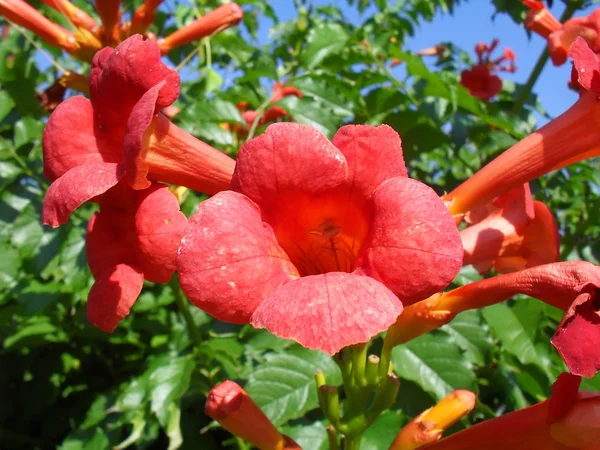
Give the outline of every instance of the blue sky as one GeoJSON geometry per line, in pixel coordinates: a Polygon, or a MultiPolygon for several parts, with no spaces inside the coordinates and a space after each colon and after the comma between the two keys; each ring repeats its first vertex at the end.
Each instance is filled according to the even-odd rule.
{"type": "MultiPolygon", "coordinates": [[[[444,41],[451,41],[463,49],[472,52],[475,44],[480,41],[489,43],[494,38],[500,38],[500,49],[510,46],[516,53],[518,71],[514,74],[502,74],[501,76],[518,83],[525,83],[531,71],[545,46],[545,40],[535,34],[529,39],[523,27],[514,23],[508,15],[500,14],[492,19],[495,10],[491,0],[469,0],[455,8],[454,15],[446,14],[438,14],[432,23],[423,22],[416,32],[414,37],[409,37],[405,46],[407,50],[416,51],[444,41]]],[[[551,116],[558,116],[576,101],[578,95],[566,88],[566,84],[570,77],[570,63],[556,68],[548,61],[533,90],[540,96],[542,104],[551,116]]],[[[359,23],[374,11],[367,9],[361,18],[354,8],[348,7],[346,0],[312,0],[316,5],[334,4],[342,9],[351,23],[359,23]]],[[[272,0],[272,5],[280,19],[284,21],[296,16],[292,0],[272,0]]],[[[564,4],[561,0],[555,0],[551,11],[558,18],[563,14],[564,4]]],[[[576,13],[576,16],[587,15],[596,8],[591,7],[576,13]]],[[[267,18],[260,24],[269,27],[271,23],[267,18]]]]}

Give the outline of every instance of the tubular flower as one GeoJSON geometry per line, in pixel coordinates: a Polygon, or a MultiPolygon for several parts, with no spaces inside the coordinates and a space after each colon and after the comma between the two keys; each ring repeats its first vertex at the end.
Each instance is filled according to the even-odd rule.
{"type": "Polygon", "coordinates": [[[415,450],[427,444],[433,443],[440,439],[444,431],[445,431],[473,409],[476,402],[476,397],[474,393],[466,390],[456,390],[447,396],[436,405],[422,413],[402,428],[395,438],[389,450],[415,450]]]}
{"type": "Polygon", "coordinates": [[[216,386],[209,392],[205,407],[205,411],[207,415],[218,422],[224,428],[234,435],[243,439],[261,450],[302,450],[291,438],[281,434],[263,412],[241,387],[233,381],[227,380],[216,386]]]}
{"type": "Polygon", "coordinates": [[[235,3],[227,3],[219,7],[191,23],[168,36],[158,41],[160,48],[162,54],[166,54],[174,48],[186,45],[201,38],[209,36],[221,30],[235,26],[242,20],[243,15],[243,11],[241,7],[235,3]]]}
{"type": "Polygon", "coordinates": [[[95,280],[88,297],[87,312],[89,322],[104,331],[111,332],[116,328],[120,320],[126,317],[141,291],[144,279],[155,282],[168,282],[175,270],[176,252],[187,220],[179,210],[177,199],[170,193],[166,185],[154,183],[147,190],[135,191],[122,182],[102,195],[99,201],[100,211],[94,214],[89,222],[86,243],[88,263],[95,280]]]}
{"type": "Polygon", "coordinates": [[[90,78],[90,101],[83,97],[73,97],[60,104],[48,121],[43,137],[44,173],[47,178],[54,181],[47,193],[44,204],[43,222],[55,227],[67,220],[71,212],[83,203],[107,191],[123,177],[134,190],[148,188],[153,180],[182,185],[210,194],[228,188],[235,163],[231,158],[186,133],[156,112],[174,102],[179,93],[179,78],[176,72],[162,64],[157,44],[135,35],[123,42],[115,49],[106,48],[96,54],[92,66],[90,78]]]}
{"type": "Polygon", "coordinates": [[[460,232],[461,238],[465,252],[463,261],[464,265],[472,264],[482,274],[488,272],[493,266],[498,273],[506,273],[558,261],[559,254],[559,239],[558,228],[550,210],[541,202],[532,200],[529,185],[527,184],[511,190],[495,199],[489,206],[488,210],[482,213],[473,210],[467,217],[472,224],[460,232]]]}
{"type": "Polygon", "coordinates": [[[514,72],[516,69],[514,65],[515,55],[511,49],[506,48],[502,57],[495,60],[490,59],[491,54],[499,44],[496,38],[489,47],[486,43],[478,43],[475,48],[478,59],[477,65],[468,70],[461,71],[461,85],[468,89],[469,93],[473,96],[487,101],[492,97],[498,94],[502,89],[502,80],[492,72],[496,71],[505,71],[514,72]],[[501,64],[508,60],[508,65],[501,64]]]}
{"type": "Polygon", "coordinates": [[[120,0],[95,0],[96,10],[102,22],[102,28],[101,33],[103,37],[103,41],[107,43],[115,43],[120,41],[119,30],[118,25],[120,21],[121,14],[120,9],[120,0]]]}
{"type": "Polygon", "coordinates": [[[85,30],[81,30],[75,34],[52,22],[23,0],[0,0],[0,13],[11,21],[31,31],[38,36],[45,42],[51,45],[59,48],[80,59],[89,61],[95,52],[100,49],[101,45],[99,41],[93,37],[93,35],[85,30]]]}
{"type": "Polygon", "coordinates": [[[475,425],[427,446],[427,450],[477,450],[481,449],[492,450],[530,450],[534,449],[555,450],[598,450],[600,440],[600,393],[578,391],[581,378],[563,372],[554,384],[551,398],[535,405],[475,425]]]}
{"type": "Polygon", "coordinates": [[[61,13],[71,22],[77,27],[81,27],[91,31],[96,30],[99,26],[94,19],[82,10],[77,7],[69,0],[42,0],[42,2],[53,8],[61,13]]]}
{"type": "Polygon", "coordinates": [[[155,13],[157,9],[164,0],[145,0],[144,4],[137,8],[134,13],[132,19],[130,31],[133,34],[138,33],[142,34],[147,31],[150,26],[155,20],[155,13]]]}
{"type": "Polygon", "coordinates": [[[524,23],[526,28],[547,39],[552,32],[562,29],[562,25],[559,20],[555,18],[542,1],[534,0],[524,0],[523,4],[529,8],[524,23]]]}
{"type": "Polygon", "coordinates": [[[597,57],[589,48],[583,39],[578,38],[572,46],[570,54],[573,59],[578,81],[583,91],[578,101],[568,110],[500,155],[470,178],[444,197],[453,215],[463,214],[472,209],[488,202],[497,196],[544,174],[567,166],[581,160],[600,155],[600,138],[598,122],[600,118],[600,110],[598,98],[600,94],[600,70],[597,57]]]}
{"type": "Polygon", "coordinates": [[[264,328],[281,337],[294,339],[304,346],[333,354],[346,346],[367,341],[393,323],[405,305],[423,299],[449,284],[461,266],[463,252],[458,232],[452,218],[437,195],[426,185],[408,178],[402,155],[400,138],[390,127],[348,126],[341,128],[330,142],[319,132],[307,126],[293,123],[279,123],[269,126],[264,134],[248,141],[240,150],[232,183],[233,191],[223,192],[202,203],[186,229],[179,252],[178,267],[182,288],[195,305],[221,320],[264,328]]]}
{"type": "Polygon", "coordinates": [[[573,374],[592,377],[600,368],[600,351],[597,344],[600,340],[600,309],[597,292],[600,287],[600,268],[590,263],[581,261],[571,261],[544,265],[509,274],[501,275],[472,283],[445,293],[440,293],[420,302],[408,306],[389,331],[384,345],[391,347],[401,344],[448,323],[459,313],[467,310],[481,308],[507,300],[517,294],[524,294],[541,300],[566,312],[554,335],[552,341],[573,374]]]}
{"type": "Polygon", "coordinates": [[[594,53],[600,52],[600,9],[597,9],[588,16],[579,18],[570,19],[563,24],[562,28],[551,33],[548,38],[548,50],[553,64],[557,66],[566,63],[569,50],[576,39],[579,37],[585,40],[594,53]]]}

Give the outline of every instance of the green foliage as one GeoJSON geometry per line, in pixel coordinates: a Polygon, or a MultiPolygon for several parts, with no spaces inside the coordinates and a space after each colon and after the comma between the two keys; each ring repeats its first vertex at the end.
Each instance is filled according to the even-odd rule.
{"type": "MultiPolygon", "coordinates": [[[[105,334],[87,324],[85,306],[92,280],[85,253],[85,226],[95,206],[80,208],[66,225],[54,230],[39,224],[43,198],[49,183],[43,176],[41,139],[47,117],[35,95],[57,79],[58,71],[45,63],[39,53],[14,27],[0,43],[0,394],[0,447],[15,449],[95,450],[113,448],[220,449],[234,442],[202,413],[209,388],[226,379],[237,379],[276,425],[306,449],[327,449],[326,419],[319,410],[313,374],[323,369],[330,385],[342,383],[337,366],[330,357],[275,337],[265,331],[222,323],[194,308],[190,313],[203,342],[196,347],[169,285],[147,283],[131,314],[113,334],[105,334]]],[[[182,111],[173,119],[181,128],[234,156],[249,131],[236,104],[244,101],[254,111],[267,104],[275,81],[299,88],[304,97],[288,96],[278,102],[295,121],[311,125],[330,137],[345,123],[388,124],[400,133],[410,174],[442,193],[451,189],[536,127],[535,112],[544,112],[533,94],[519,115],[511,114],[519,87],[507,83],[497,102],[487,103],[470,96],[459,83],[458,72],[466,66],[466,53],[450,44],[444,57],[432,65],[402,48],[406,37],[415,33],[420,23],[455,10],[460,0],[410,0],[397,2],[356,0],[316,7],[312,2],[297,2],[297,14],[287,22],[280,21],[267,0],[242,0],[246,14],[243,25],[214,36],[182,70],[182,94],[176,104],[182,111]],[[394,58],[402,59],[406,75],[399,79],[389,66],[394,58]],[[361,23],[352,26],[345,18],[346,7],[358,10],[361,23]],[[269,26],[269,38],[260,43],[257,37],[269,26]]],[[[402,378],[399,397],[392,409],[378,418],[362,438],[362,449],[386,449],[401,425],[457,387],[479,393],[477,409],[467,423],[532,404],[549,396],[552,381],[566,368],[549,341],[562,313],[535,300],[519,298],[512,302],[462,314],[441,329],[396,348],[392,357],[396,373],[402,378]]],[[[600,225],[596,217],[600,206],[600,165],[595,159],[549,174],[532,184],[534,195],[554,211],[562,235],[561,257],[600,262],[600,225]]],[[[172,0],[160,13],[152,30],[162,35],[196,18],[196,11],[186,2],[172,0]]],[[[525,10],[519,1],[492,0],[498,9],[520,22],[525,10]]],[[[189,216],[204,197],[190,193],[181,209],[189,216]]],[[[89,67],[52,52],[63,67],[85,71],[89,67]]],[[[197,46],[191,45],[168,55],[172,63],[178,64],[197,46]]],[[[480,278],[467,268],[456,279],[458,285],[480,278]]],[[[600,377],[584,381],[584,389],[600,391],[600,377]]],[[[201,13],[223,2],[202,1],[201,13]]],[[[88,1],[75,3],[93,13],[88,1]]],[[[126,1],[129,10],[142,1],[126,1]]]]}

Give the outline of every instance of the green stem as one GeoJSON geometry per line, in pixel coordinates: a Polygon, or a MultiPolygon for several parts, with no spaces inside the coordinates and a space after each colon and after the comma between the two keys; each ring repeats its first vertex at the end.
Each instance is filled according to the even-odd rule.
{"type": "Polygon", "coordinates": [[[356,435],[350,436],[346,435],[344,441],[344,443],[343,450],[360,450],[360,435],[356,435]]]}
{"type": "Polygon", "coordinates": [[[183,317],[196,350],[202,344],[202,338],[191,314],[188,301],[183,294],[179,282],[177,275],[175,274],[169,283],[173,292],[174,299],[178,309],[183,317]]]}
{"type": "MultiPolygon", "coordinates": [[[[529,77],[525,85],[521,91],[513,107],[513,113],[517,113],[520,112],[527,99],[531,93],[535,84],[539,77],[549,58],[549,54],[547,48],[545,48],[540,56],[529,77]]],[[[576,2],[568,2],[565,10],[559,21],[563,23],[572,17],[577,9],[576,2]]]]}
{"type": "Polygon", "coordinates": [[[339,446],[338,446],[336,429],[332,426],[331,425],[326,428],[328,437],[329,445],[329,449],[332,450],[339,450],[339,446]]]}

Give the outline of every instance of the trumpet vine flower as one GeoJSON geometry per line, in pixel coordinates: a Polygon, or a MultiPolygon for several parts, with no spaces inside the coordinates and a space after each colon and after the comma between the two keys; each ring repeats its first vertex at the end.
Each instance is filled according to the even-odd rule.
{"type": "Polygon", "coordinates": [[[477,64],[470,69],[461,72],[461,85],[468,89],[469,93],[473,96],[486,101],[500,92],[502,88],[502,80],[496,75],[492,73],[496,71],[506,71],[513,72],[517,69],[514,65],[515,55],[511,49],[506,48],[502,57],[495,60],[491,60],[491,54],[497,46],[499,40],[494,40],[490,46],[484,43],[477,44],[475,48],[478,59],[477,64]],[[502,64],[506,61],[510,62],[507,66],[502,64]]]}
{"type": "Polygon", "coordinates": [[[555,18],[542,1],[534,0],[524,0],[523,4],[529,8],[529,10],[526,15],[524,23],[526,28],[547,39],[551,33],[561,29],[562,25],[559,20],[555,18]]]}
{"type": "Polygon", "coordinates": [[[144,4],[137,8],[134,13],[131,22],[130,33],[134,34],[138,33],[141,34],[145,33],[150,26],[155,20],[155,13],[158,8],[163,1],[164,0],[145,0],[144,4]]]}
{"type": "Polygon", "coordinates": [[[112,332],[121,320],[126,317],[141,291],[144,279],[155,282],[167,282],[174,273],[177,249],[187,220],[179,210],[179,205],[175,196],[171,193],[166,185],[154,182],[148,189],[137,191],[132,189],[123,181],[103,194],[99,201],[100,210],[93,215],[89,222],[86,243],[88,263],[95,280],[88,297],[87,312],[89,322],[104,331],[112,332]]]}
{"type": "Polygon", "coordinates": [[[239,151],[231,191],[222,192],[203,202],[188,224],[179,250],[178,269],[183,290],[194,304],[220,320],[265,328],[280,337],[294,339],[302,345],[332,354],[349,345],[365,342],[391,325],[402,311],[403,306],[425,298],[449,284],[461,267],[463,250],[455,223],[439,197],[428,186],[407,177],[399,135],[388,126],[345,126],[340,129],[331,142],[309,126],[292,123],[278,123],[268,127],[265,133],[246,142],[239,151]]]}
{"type": "Polygon", "coordinates": [[[90,78],[90,100],[80,96],[73,97],[60,104],[49,119],[43,135],[44,175],[53,182],[44,201],[43,222],[55,227],[66,221],[71,212],[83,203],[105,192],[124,178],[133,189],[148,188],[153,180],[181,185],[210,194],[229,188],[235,162],[219,151],[191,136],[173,124],[157,111],[174,102],[179,94],[179,76],[160,61],[160,52],[156,43],[136,35],[127,39],[115,49],[106,48],[96,54],[93,61],[90,78]]]}
{"type": "Polygon", "coordinates": [[[76,6],[69,0],[42,0],[42,2],[63,14],[65,17],[77,27],[81,27],[91,31],[95,30],[100,27],[95,20],[85,12],[76,6]]]}
{"type": "Polygon", "coordinates": [[[447,396],[436,405],[420,414],[401,429],[390,446],[389,450],[415,450],[427,444],[433,443],[440,439],[444,431],[445,431],[469,413],[474,408],[476,401],[476,397],[474,393],[466,390],[456,390],[447,396]]]}
{"type": "Polygon", "coordinates": [[[486,203],[509,190],[552,171],[557,170],[584,159],[600,155],[600,138],[598,122],[600,115],[600,103],[598,99],[600,92],[600,69],[598,59],[582,38],[577,38],[570,51],[570,55],[574,61],[574,69],[582,91],[580,98],[569,110],[525,138],[500,155],[470,178],[444,197],[453,215],[461,215],[478,206],[486,203]]]}
{"type": "Polygon", "coordinates": [[[559,256],[559,237],[557,225],[550,210],[541,202],[532,200],[529,185],[525,184],[497,197],[489,206],[486,211],[480,212],[473,210],[467,216],[470,225],[460,232],[465,252],[463,262],[464,266],[471,264],[483,274],[487,272],[493,267],[498,273],[506,273],[557,261],[559,256]]]}
{"type": "Polygon", "coordinates": [[[587,377],[594,376],[600,369],[600,350],[597,345],[600,340],[600,309],[597,292],[600,287],[600,268],[590,263],[582,261],[569,261],[539,266],[521,271],[497,276],[472,283],[444,293],[437,294],[425,300],[406,307],[403,313],[389,330],[384,345],[390,348],[410,340],[450,322],[459,313],[467,310],[480,308],[504,301],[518,294],[524,294],[541,300],[566,312],[552,339],[552,343],[556,347],[572,373],[587,377]]]}
{"type": "Polygon", "coordinates": [[[600,441],[600,393],[577,390],[582,378],[563,372],[554,384],[552,395],[549,399],[534,405],[475,425],[427,446],[427,450],[477,450],[481,449],[492,450],[530,450],[534,449],[555,450],[596,450],[600,441]]]}
{"type": "Polygon", "coordinates": [[[247,393],[235,382],[228,380],[216,386],[209,392],[204,410],[208,416],[215,420],[224,428],[234,435],[243,439],[261,450],[302,450],[291,438],[280,433],[247,393]]]}

